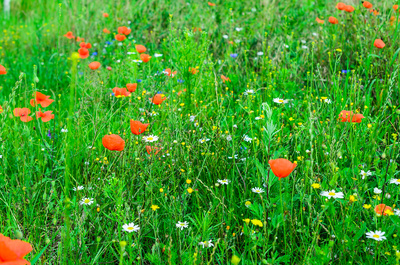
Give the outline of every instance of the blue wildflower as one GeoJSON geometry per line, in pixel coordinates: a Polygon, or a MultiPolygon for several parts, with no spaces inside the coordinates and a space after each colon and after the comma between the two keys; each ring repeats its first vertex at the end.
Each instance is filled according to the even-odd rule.
{"type": "Polygon", "coordinates": [[[141,79],[137,79],[138,84],[139,83],[143,81],[141,79]]]}
{"type": "Polygon", "coordinates": [[[235,58],[239,55],[235,53],[229,55],[233,58],[235,58]]]}

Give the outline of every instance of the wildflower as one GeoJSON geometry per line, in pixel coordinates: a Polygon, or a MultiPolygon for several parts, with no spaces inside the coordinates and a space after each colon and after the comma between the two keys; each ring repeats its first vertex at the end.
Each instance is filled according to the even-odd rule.
{"type": "Polygon", "coordinates": [[[76,37],[72,35],[74,34],[70,31],[68,31],[64,36],[69,39],[73,39],[76,37]]]}
{"type": "Polygon", "coordinates": [[[7,237],[2,234],[0,234],[0,264],[8,264],[12,265],[13,264],[17,265],[30,264],[27,260],[24,259],[24,255],[25,256],[32,251],[32,246],[27,242],[22,241],[17,239],[15,240],[10,239],[12,238],[7,237]]]}
{"type": "Polygon", "coordinates": [[[252,188],[252,192],[257,193],[259,194],[264,192],[264,190],[258,187],[254,187],[256,188],[252,188]]]}
{"type": "Polygon", "coordinates": [[[188,226],[188,222],[187,221],[183,222],[178,221],[178,223],[176,225],[177,228],[181,229],[181,231],[185,228],[189,227],[188,226]]]}
{"type": "Polygon", "coordinates": [[[251,90],[246,90],[243,94],[247,96],[247,95],[256,93],[253,91],[255,90],[249,89],[251,90]]]}
{"type": "Polygon", "coordinates": [[[250,223],[250,219],[248,218],[242,220],[247,224],[248,224],[250,223]]]}
{"type": "Polygon", "coordinates": [[[341,119],[341,122],[346,122],[361,123],[362,119],[365,118],[362,114],[354,114],[352,113],[354,112],[350,111],[342,110],[339,115],[339,119],[341,119]]]}
{"type": "Polygon", "coordinates": [[[117,34],[116,33],[115,38],[117,41],[122,41],[126,39],[126,36],[121,34],[117,34]]]}
{"type": "Polygon", "coordinates": [[[118,97],[128,97],[130,96],[130,92],[128,92],[126,88],[124,88],[114,87],[112,90],[115,96],[118,97]]]}
{"type": "Polygon", "coordinates": [[[130,223],[128,224],[124,224],[122,228],[123,228],[123,230],[129,233],[134,232],[136,232],[140,230],[140,227],[139,226],[134,224],[135,223],[130,223]]]}
{"type": "Polygon", "coordinates": [[[231,82],[230,78],[226,77],[223,75],[221,75],[221,78],[223,81],[224,84],[226,82],[224,81],[231,82]]]}
{"type": "Polygon", "coordinates": [[[92,70],[97,70],[101,65],[99,62],[95,61],[96,62],[92,62],[89,64],[89,68],[92,70]]]}
{"type": "Polygon", "coordinates": [[[166,95],[160,94],[156,94],[154,97],[149,99],[152,103],[156,105],[160,105],[161,103],[167,99],[168,98],[164,96],[166,95]]]}
{"type": "Polygon", "coordinates": [[[150,135],[148,136],[144,136],[143,139],[145,142],[154,142],[158,140],[159,138],[158,136],[150,135]]]}
{"type": "Polygon", "coordinates": [[[125,146],[125,142],[120,136],[113,134],[109,135],[105,135],[102,140],[102,142],[103,146],[109,150],[114,151],[123,151],[125,146]]]}
{"type": "Polygon", "coordinates": [[[252,143],[250,142],[252,142],[252,138],[246,135],[244,135],[243,138],[244,141],[252,143]]]}
{"type": "Polygon", "coordinates": [[[81,59],[85,59],[85,58],[89,57],[89,50],[86,48],[80,48],[78,51],[79,55],[81,59]]]}
{"type": "Polygon", "coordinates": [[[231,181],[227,179],[223,179],[223,180],[218,179],[217,181],[221,184],[224,185],[228,185],[231,181]]]}
{"type": "Polygon", "coordinates": [[[156,205],[152,205],[151,208],[154,212],[155,211],[160,208],[160,207],[156,205]]]}
{"type": "Polygon", "coordinates": [[[237,58],[238,54],[234,53],[229,55],[231,56],[229,57],[233,58],[237,58]]]}
{"type": "Polygon", "coordinates": [[[382,192],[382,190],[380,189],[375,187],[374,189],[374,193],[377,194],[383,193],[382,192]]]}
{"type": "Polygon", "coordinates": [[[375,39],[374,44],[375,47],[381,49],[385,47],[385,43],[380,39],[375,39]]]}
{"type": "Polygon", "coordinates": [[[372,8],[373,5],[369,2],[367,1],[363,1],[362,3],[364,7],[368,9],[372,8]]]}
{"type": "Polygon", "coordinates": [[[313,183],[311,186],[315,189],[319,189],[320,188],[320,184],[316,183],[313,183]]]}
{"type": "Polygon", "coordinates": [[[334,24],[338,24],[339,22],[337,18],[331,16],[331,18],[330,16],[328,21],[330,22],[328,23],[334,24]]]}
{"type": "Polygon", "coordinates": [[[335,192],[335,190],[331,190],[329,191],[325,191],[321,192],[320,196],[328,197],[328,199],[333,198],[344,198],[344,194],[341,192],[335,192]]]}
{"type": "Polygon", "coordinates": [[[215,245],[211,242],[213,241],[212,240],[201,242],[198,244],[200,245],[204,248],[205,247],[210,248],[208,247],[212,247],[215,245]]]}
{"type": "Polygon", "coordinates": [[[32,120],[33,118],[29,116],[28,115],[32,112],[27,108],[15,108],[13,112],[15,117],[20,117],[20,120],[24,122],[28,122],[32,120]]]}
{"type": "Polygon", "coordinates": [[[141,45],[135,45],[135,49],[136,49],[138,53],[143,53],[147,51],[145,50],[147,50],[145,46],[141,45]]]}
{"type": "Polygon", "coordinates": [[[288,103],[288,100],[281,99],[279,98],[275,98],[274,100],[273,98],[273,102],[280,104],[284,103],[284,104],[288,103]]]}
{"type": "Polygon", "coordinates": [[[141,54],[140,57],[141,60],[145,63],[149,62],[151,58],[152,57],[147,54],[141,54]]]}
{"type": "Polygon", "coordinates": [[[155,156],[161,149],[162,148],[156,147],[146,146],[146,150],[149,155],[151,155],[151,153],[154,149],[155,150],[155,154],[154,152],[155,156]]]}
{"type": "Polygon", "coordinates": [[[374,208],[376,209],[374,209],[376,213],[380,216],[383,214],[385,216],[389,214],[389,215],[393,214],[392,208],[384,204],[379,204],[374,208]]]}
{"type": "Polygon", "coordinates": [[[246,201],[245,204],[246,207],[250,207],[251,206],[251,202],[250,201],[246,201]]]}
{"type": "Polygon", "coordinates": [[[224,35],[222,36],[224,39],[228,39],[230,37],[228,35],[224,35]]]}
{"type": "Polygon", "coordinates": [[[396,216],[400,216],[400,210],[398,209],[394,209],[394,213],[396,216]]]}
{"type": "Polygon", "coordinates": [[[263,227],[263,225],[261,221],[257,219],[252,219],[251,221],[253,225],[260,226],[258,227],[263,227]]]}
{"type": "Polygon", "coordinates": [[[187,190],[190,195],[194,190],[193,189],[189,187],[187,190]]]}
{"type": "Polygon", "coordinates": [[[336,6],[337,9],[340,10],[344,10],[346,5],[347,4],[345,4],[341,2],[339,2],[336,6]]]}
{"type": "Polygon", "coordinates": [[[280,159],[273,160],[269,160],[269,164],[275,176],[277,176],[279,179],[284,178],[290,175],[292,171],[296,168],[297,164],[293,163],[286,159],[278,158],[280,159]]]}
{"type": "Polygon", "coordinates": [[[41,112],[41,111],[40,107],[38,112],[36,112],[37,119],[41,118],[42,120],[42,122],[47,122],[53,119],[54,119],[54,114],[52,114],[52,111],[41,112]]]}
{"type": "Polygon", "coordinates": [[[129,35],[131,33],[131,29],[130,29],[125,26],[121,26],[123,27],[118,27],[118,33],[120,34],[129,35]]]}
{"type": "Polygon", "coordinates": [[[190,67],[189,68],[189,72],[193,74],[193,75],[197,73],[199,71],[197,69],[193,67],[194,68],[190,67]]]}
{"type": "Polygon", "coordinates": [[[81,205],[90,205],[94,202],[93,198],[83,198],[80,202],[81,205]]]}
{"type": "Polygon", "coordinates": [[[103,31],[104,33],[108,34],[112,33],[106,28],[104,28],[103,31]]]}
{"type": "Polygon", "coordinates": [[[159,58],[157,57],[162,57],[164,55],[156,53],[155,52],[154,57],[159,58]]]}
{"type": "Polygon", "coordinates": [[[372,206],[369,204],[365,204],[364,203],[363,208],[368,209],[370,209],[372,206]]]}
{"type": "Polygon", "coordinates": [[[232,140],[232,136],[231,135],[227,135],[226,138],[227,141],[231,141],[232,140]]]}
{"type": "Polygon", "coordinates": [[[34,107],[38,104],[39,104],[44,108],[49,106],[55,100],[51,99],[50,100],[50,96],[47,96],[39,92],[36,92],[35,94],[35,98],[30,100],[30,105],[34,107]]]}
{"type": "Polygon", "coordinates": [[[211,6],[216,6],[216,4],[214,3],[208,2],[208,5],[211,6]]]}
{"type": "Polygon", "coordinates": [[[204,143],[210,140],[211,139],[207,139],[203,138],[205,139],[200,139],[199,141],[200,143],[204,143]]]}
{"type": "Polygon", "coordinates": [[[61,131],[63,133],[67,133],[68,131],[68,129],[66,129],[62,128],[61,131]]]}
{"type": "Polygon", "coordinates": [[[392,179],[391,178],[390,183],[393,184],[399,185],[400,183],[400,179],[392,179]]]}
{"type": "Polygon", "coordinates": [[[126,86],[128,90],[130,93],[135,92],[135,91],[137,88],[137,83],[129,83],[127,84],[126,85],[126,86]]]}
{"type": "Polygon", "coordinates": [[[360,174],[362,177],[362,179],[365,179],[366,176],[371,176],[372,175],[371,171],[364,172],[366,171],[362,170],[361,170],[360,174]]]}
{"type": "Polygon", "coordinates": [[[149,125],[150,124],[144,124],[139,121],[131,120],[130,121],[130,128],[132,133],[136,135],[140,135],[141,133],[145,132],[145,131],[149,125]]]}
{"type": "Polygon", "coordinates": [[[356,195],[350,195],[349,200],[350,202],[354,202],[357,201],[356,195]]]}
{"type": "Polygon", "coordinates": [[[376,232],[371,231],[366,233],[366,237],[374,240],[379,241],[386,240],[386,237],[384,236],[385,232],[382,232],[378,230],[374,231],[376,232]]]}
{"type": "Polygon", "coordinates": [[[173,78],[177,73],[177,71],[171,72],[173,71],[169,68],[168,68],[163,71],[167,76],[171,76],[173,78]]]}
{"type": "Polygon", "coordinates": [[[0,75],[4,75],[7,74],[6,68],[0,64],[0,75]]]}

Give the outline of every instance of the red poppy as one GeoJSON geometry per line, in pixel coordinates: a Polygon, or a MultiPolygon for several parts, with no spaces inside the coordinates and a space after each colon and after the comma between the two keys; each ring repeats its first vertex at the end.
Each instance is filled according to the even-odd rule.
{"type": "Polygon", "coordinates": [[[350,5],[346,5],[344,9],[344,11],[348,12],[349,13],[353,12],[355,9],[354,7],[350,5]]]}
{"type": "Polygon", "coordinates": [[[68,38],[69,39],[73,39],[76,37],[72,35],[74,34],[70,31],[68,32],[64,35],[64,36],[68,38]]]}
{"type": "Polygon", "coordinates": [[[130,83],[126,85],[127,89],[128,89],[128,91],[132,93],[133,91],[134,93],[137,88],[137,83],[130,83]]]}
{"type": "Polygon", "coordinates": [[[177,71],[171,72],[173,71],[169,68],[165,69],[164,71],[167,75],[172,77],[173,78],[177,73],[177,71]]]}
{"type": "Polygon", "coordinates": [[[77,37],[76,41],[79,42],[83,41],[82,42],[85,40],[84,39],[84,38],[77,37]]]}
{"type": "Polygon", "coordinates": [[[29,264],[31,263],[24,259],[24,255],[25,256],[32,251],[32,246],[27,242],[22,241],[17,239],[18,240],[12,240],[11,238],[7,237],[2,234],[0,234],[0,264],[9,265],[22,265],[29,264]]]}
{"type": "Polygon", "coordinates": [[[132,133],[136,135],[140,135],[141,133],[145,132],[145,131],[149,125],[150,124],[144,124],[139,121],[130,120],[130,128],[132,133]]]}
{"type": "Polygon", "coordinates": [[[354,114],[352,113],[354,112],[350,111],[342,110],[339,115],[339,119],[341,119],[341,122],[346,122],[361,123],[362,119],[365,118],[362,114],[354,114]]]}
{"type": "Polygon", "coordinates": [[[112,134],[110,135],[106,135],[103,137],[102,142],[103,146],[109,150],[114,151],[123,151],[125,146],[125,141],[118,135],[112,134]]]}
{"type": "Polygon", "coordinates": [[[297,164],[295,163],[293,163],[286,159],[278,158],[280,159],[270,160],[269,159],[269,164],[273,173],[276,175],[279,179],[284,178],[290,175],[292,171],[296,168],[297,164]]]}
{"type": "Polygon", "coordinates": [[[110,71],[113,69],[109,66],[107,66],[106,69],[110,71]]]}
{"type": "Polygon", "coordinates": [[[188,91],[185,89],[176,93],[178,94],[176,95],[180,96],[182,93],[188,91]]]}
{"type": "Polygon", "coordinates": [[[339,22],[337,18],[333,17],[329,17],[329,22],[332,24],[338,24],[339,22]]]}
{"type": "Polygon", "coordinates": [[[89,50],[86,48],[80,48],[79,50],[78,48],[78,52],[81,59],[85,59],[85,58],[89,57],[89,50]]]}
{"type": "Polygon", "coordinates": [[[193,30],[194,32],[198,31],[201,32],[203,30],[200,28],[196,28],[196,26],[193,30]]]}
{"type": "Polygon", "coordinates": [[[13,112],[15,117],[20,117],[21,121],[26,122],[28,122],[32,120],[33,118],[28,115],[32,112],[27,108],[15,108],[13,112]]]}
{"type": "Polygon", "coordinates": [[[363,1],[362,3],[364,7],[368,9],[372,8],[373,5],[369,2],[367,1],[363,1]]]}
{"type": "Polygon", "coordinates": [[[112,90],[115,96],[118,97],[126,97],[130,96],[130,92],[128,92],[126,88],[124,88],[114,87],[112,90]]]}
{"type": "Polygon", "coordinates": [[[370,9],[370,13],[371,13],[375,14],[373,15],[376,16],[380,13],[376,10],[372,9],[370,9]]]}
{"type": "Polygon", "coordinates": [[[97,70],[101,65],[99,62],[95,61],[96,62],[92,62],[89,64],[89,68],[93,70],[97,70]]]}
{"type": "Polygon", "coordinates": [[[0,105],[0,115],[3,111],[3,109],[0,105]]]}
{"type": "Polygon", "coordinates": [[[208,5],[211,6],[216,6],[216,4],[214,3],[208,2],[208,5]]]}
{"type": "Polygon", "coordinates": [[[387,206],[384,204],[378,204],[375,208],[375,212],[378,214],[386,216],[387,214],[387,212],[393,212],[391,207],[387,206]]]}
{"type": "Polygon", "coordinates": [[[164,97],[166,96],[162,94],[157,94],[152,98],[150,98],[150,100],[153,104],[157,105],[159,105],[168,98],[164,97]]]}
{"type": "Polygon", "coordinates": [[[47,107],[55,100],[51,99],[50,100],[50,96],[47,96],[39,92],[36,92],[35,99],[31,99],[30,101],[30,105],[34,107],[37,105],[35,104],[40,104],[43,108],[47,107]]]}
{"type": "Polygon", "coordinates": [[[103,31],[104,33],[108,34],[112,33],[106,28],[104,28],[103,31]]]}
{"type": "Polygon", "coordinates": [[[146,150],[149,155],[151,155],[151,152],[154,151],[155,151],[154,155],[155,155],[162,149],[158,147],[156,147],[146,146],[146,150]]]}
{"type": "Polygon", "coordinates": [[[337,9],[341,10],[345,10],[345,6],[347,5],[343,4],[345,3],[339,2],[336,6],[337,9]]]}
{"type": "Polygon", "coordinates": [[[126,36],[121,34],[116,34],[115,37],[116,40],[121,41],[125,40],[126,38],[126,36]]]}
{"type": "Polygon", "coordinates": [[[85,48],[88,49],[92,48],[92,47],[91,43],[89,43],[81,42],[80,45],[81,48],[85,48]]]}
{"type": "Polygon", "coordinates": [[[103,13],[103,17],[108,18],[109,16],[109,14],[107,13],[103,13]]]}
{"type": "Polygon", "coordinates": [[[374,46],[377,48],[381,49],[385,47],[385,43],[380,39],[376,39],[374,42],[374,46]]]}
{"type": "Polygon", "coordinates": [[[0,75],[4,75],[7,74],[6,68],[4,66],[0,65],[0,75]]]}
{"type": "Polygon", "coordinates": [[[152,57],[147,54],[141,54],[140,57],[141,60],[145,63],[149,62],[152,57]]]}
{"type": "Polygon", "coordinates": [[[193,67],[194,68],[190,67],[189,68],[189,72],[193,74],[195,74],[199,71],[197,69],[193,67]]]}
{"type": "Polygon", "coordinates": [[[143,53],[147,51],[145,50],[147,50],[145,46],[141,45],[135,45],[135,47],[138,53],[143,53]]]}
{"type": "Polygon", "coordinates": [[[396,12],[399,6],[397,5],[393,5],[393,8],[396,12]]]}
{"type": "Polygon", "coordinates": [[[52,111],[41,112],[41,111],[40,107],[38,112],[36,112],[37,119],[42,118],[43,123],[44,122],[47,122],[53,119],[54,119],[54,114],[52,114],[52,111]]]}
{"type": "Polygon", "coordinates": [[[224,84],[226,82],[224,81],[228,81],[231,82],[230,78],[226,77],[223,75],[221,75],[221,77],[223,81],[224,84]]]}
{"type": "Polygon", "coordinates": [[[131,33],[131,29],[130,29],[125,26],[121,27],[118,27],[118,33],[120,34],[129,35],[131,33]]]}
{"type": "Polygon", "coordinates": [[[324,20],[322,20],[317,17],[316,19],[317,23],[322,24],[324,24],[324,20]]]}

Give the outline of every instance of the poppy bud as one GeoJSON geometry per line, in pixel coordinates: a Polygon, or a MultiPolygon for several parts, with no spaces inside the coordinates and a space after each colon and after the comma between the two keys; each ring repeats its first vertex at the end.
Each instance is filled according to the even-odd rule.
{"type": "Polygon", "coordinates": [[[106,69],[110,71],[113,69],[109,66],[107,66],[106,69]]]}

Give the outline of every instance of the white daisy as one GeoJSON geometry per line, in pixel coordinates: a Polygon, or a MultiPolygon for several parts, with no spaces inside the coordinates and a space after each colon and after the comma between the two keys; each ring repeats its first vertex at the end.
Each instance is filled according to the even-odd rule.
{"type": "Polygon", "coordinates": [[[210,140],[211,139],[202,138],[204,139],[200,139],[199,141],[200,143],[204,143],[210,140]]]}
{"type": "Polygon", "coordinates": [[[398,209],[394,209],[394,214],[398,216],[400,216],[400,210],[398,209]]]}
{"type": "Polygon", "coordinates": [[[262,56],[263,54],[263,52],[257,52],[258,57],[259,56],[262,56]]]}
{"type": "Polygon", "coordinates": [[[273,98],[273,102],[280,104],[281,104],[284,103],[282,104],[288,103],[288,100],[281,99],[279,98],[275,98],[274,100],[273,98]]]}
{"type": "Polygon", "coordinates": [[[236,27],[236,29],[235,27],[236,31],[240,32],[241,30],[242,32],[243,28],[236,27]]]}
{"type": "Polygon", "coordinates": [[[374,192],[375,194],[379,194],[382,193],[382,190],[378,188],[374,188],[374,192]]]}
{"type": "Polygon", "coordinates": [[[289,45],[284,44],[285,49],[286,48],[289,48],[289,45]]]}
{"type": "Polygon", "coordinates": [[[123,230],[129,233],[134,232],[136,232],[140,230],[140,227],[138,225],[134,225],[134,223],[130,223],[128,224],[124,224],[122,228],[123,228],[123,230]]]}
{"type": "Polygon", "coordinates": [[[90,205],[94,202],[93,198],[83,198],[80,202],[81,205],[90,205]]]}
{"type": "Polygon", "coordinates": [[[324,102],[328,104],[331,104],[331,100],[329,99],[325,99],[324,102]]]}
{"type": "Polygon", "coordinates": [[[190,116],[189,120],[192,122],[194,122],[196,117],[197,116],[190,116]]]}
{"type": "Polygon", "coordinates": [[[384,237],[385,232],[382,232],[378,230],[374,231],[376,232],[371,231],[366,233],[366,237],[377,241],[381,241],[386,239],[385,235],[384,237]]]}
{"type": "Polygon", "coordinates": [[[256,188],[252,188],[252,192],[256,193],[260,193],[259,194],[264,192],[264,190],[258,187],[254,187],[256,188]]]}
{"type": "Polygon", "coordinates": [[[221,184],[224,185],[228,185],[231,181],[227,179],[223,179],[223,180],[218,179],[217,181],[221,184]]]}
{"type": "Polygon", "coordinates": [[[229,134],[226,138],[227,141],[231,141],[232,140],[232,136],[230,135],[229,134]]]}
{"type": "Polygon", "coordinates": [[[154,57],[158,58],[156,57],[162,57],[164,55],[155,53],[154,56],[154,57]]]}
{"type": "Polygon", "coordinates": [[[365,179],[366,176],[371,176],[372,175],[371,171],[364,172],[366,171],[362,170],[361,170],[360,174],[362,177],[362,179],[365,179]]]}
{"type": "Polygon", "coordinates": [[[254,119],[256,120],[261,120],[263,118],[259,116],[254,119]]]}
{"type": "Polygon", "coordinates": [[[68,129],[66,129],[62,128],[61,131],[63,133],[67,133],[68,131],[68,129]]]}
{"type": "Polygon", "coordinates": [[[399,185],[400,183],[400,179],[392,179],[391,178],[390,183],[393,184],[399,185]]]}
{"type": "Polygon", "coordinates": [[[74,187],[73,190],[76,191],[83,190],[84,188],[84,186],[77,186],[79,187],[74,187]]]}
{"type": "Polygon", "coordinates": [[[235,124],[234,123],[233,128],[237,128],[239,127],[235,124]]]}
{"type": "Polygon", "coordinates": [[[210,248],[208,247],[212,247],[215,245],[211,242],[213,241],[212,240],[201,242],[198,244],[200,245],[204,248],[205,247],[210,248]]]}
{"type": "Polygon", "coordinates": [[[328,199],[333,198],[331,197],[336,198],[344,198],[344,194],[341,192],[335,192],[335,190],[331,190],[329,191],[325,191],[321,192],[320,196],[328,197],[328,199]]]}
{"type": "Polygon", "coordinates": [[[178,221],[178,224],[177,222],[176,227],[181,229],[182,231],[183,229],[188,227],[188,222],[187,221],[183,222],[178,221]]]}
{"type": "Polygon", "coordinates": [[[255,93],[254,90],[250,89],[248,91],[247,89],[244,93],[244,95],[253,94],[255,93]]]}
{"type": "Polygon", "coordinates": [[[243,139],[244,141],[249,142],[251,143],[253,139],[250,137],[246,135],[243,135],[243,139]]]}
{"type": "Polygon", "coordinates": [[[228,35],[224,35],[222,36],[224,39],[228,39],[229,38],[228,35]]]}
{"type": "Polygon", "coordinates": [[[144,136],[143,139],[145,142],[154,142],[158,140],[159,138],[158,136],[150,135],[148,136],[144,136]]]}

